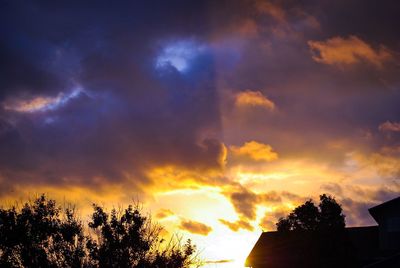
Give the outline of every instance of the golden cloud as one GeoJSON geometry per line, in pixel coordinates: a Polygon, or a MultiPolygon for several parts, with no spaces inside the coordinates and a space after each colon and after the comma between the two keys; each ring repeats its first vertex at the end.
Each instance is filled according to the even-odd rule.
{"type": "Polygon", "coordinates": [[[228,221],[223,219],[219,219],[219,222],[226,226],[230,229],[235,232],[240,231],[238,230],[242,229],[250,231],[253,231],[254,229],[255,228],[246,221],[242,220],[240,220],[233,222],[228,221]]]}
{"type": "Polygon", "coordinates": [[[171,165],[165,166],[156,167],[149,169],[146,175],[150,180],[151,184],[145,186],[147,192],[157,193],[171,190],[184,189],[197,189],[206,186],[216,187],[221,185],[225,185],[228,181],[223,175],[223,171],[208,169],[189,169],[182,167],[171,165]]]}
{"type": "Polygon", "coordinates": [[[175,215],[171,210],[167,209],[161,209],[157,212],[156,217],[156,218],[161,219],[162,219],[175,215]]]}
{"type": "Polygon", "coordinates": [[[187,231],[194,234],[203,235],[205,236],[209,234],[212,230],[213,229],[209,226],[200,222],[198,222],[190,220],[182,220],[182,221],[180,225],[180,229],[187,231]]]}
{"type": "Polygon", "coordinates": [[[259,91],[255,91],[247,90],[246,91],[238,93],[236,96],[236,106],[241,107],[261,107],[271,111],[275,109],[275,104],[269,99],[265,96],[259,91]]]}
{"type": "Polygon", "coordinates": [[[334,37],[325,41],[309,41],[308,44],[313,54],[314,54],[312,58],[317,62],[330,65],[341,65],[339,64],[349,65],[359,63],[363,61],[371,63],[377,67],[381,67],[384,62],[392,58],[392,54],[382,45],[377,49],[372,48],[369,44],[355,36],[349,36],[348,38],[334,37]]]}
{"type": "Polygon", "coordinates": [[[378,126],[380,131],[389,132],[400,132],[400,122],[393,122],[387,121],[378,126]]]}
{"type": "Polygon", "coordinates": [[[239,147],[235,146],[231,146],[230,149],[232,153],[238,156],[246,156],[254,160],[259,161],[268,161],[266,162],[272,161],[278,159],[278,155],[273,149],[270,145],[261,143],[254,141],[250,141],[239,147]]]}

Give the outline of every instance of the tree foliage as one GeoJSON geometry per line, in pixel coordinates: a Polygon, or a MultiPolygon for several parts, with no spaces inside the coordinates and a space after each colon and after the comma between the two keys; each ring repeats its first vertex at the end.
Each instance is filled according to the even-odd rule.
{"type": "Polygon", "coordinates": [[[282,241],[292,246],[292,254],[296,256],[297,264],[290,263],[291,257],[286,261],[291,264],[281,267],[324,267],[328,268],[345,267],[357,267],[355,256],[352,246],[345,228],[345,217],[340,206],[333,197],[324,194],[320,196],[320,202],[317,207],[312,200],[308,200],[303,204],[297,207],[286,217],[279,219],[277,226],[278,233],[281,237],[282,241]]]}
{"type": "Polygon", "coordinates": [[[189,239],[183,246],[179,241],[171,241],[166,247],[162,248],[161,245],[164,241],[160,236],[161,227],[152,223],[149,218],[142,216],[138,207],[129,206],[122,213],[118,213],[114,208],[109,216],[101,207],[94,205],[94,211],[89,227],[97,233],[97,241],[89,237],[87,245],[92,266],[97,267],[144,267],[162,267],[169,268],[188,267],[194,263],[194,256],[195,248],[189,239]]]}
{"type": "Polygon", "coordinates": [[[189,239],[184,245],[180,240],[172,240],[164,246],[165,241],[160,237],[161,227],[152,223],[150,218],[142,215],[138,206],[128,206],[122,213],[114,209],[108,214],[101,206],[93,205],[94,211],[88,224],[88,229],[85,233],[83,222],[78,219],[74,209],[69,208],[61,209],[54,200],[49,200],[43,195],[30,203],[26,203],[20,210],[15,207],[7,209],[0,209],[0,267],[110,267],[130,267],[145,268],[149,267],[170,268],[184,268],[198,264],[195,254],[196,249],[189,239]]]}
{"type": "Polygon", "coordinates": [[[280,218],[277,224],[276,223],[278,232],[299,231],[336,231],[343,230],[345,226],[345,216],[342,212],[342,208],[333,197],[324,194],[320,196],[320,202],[318,207],[314,204],[312,200],[308,200],[303,204],[297,207],[286,217],[280,218]]]}

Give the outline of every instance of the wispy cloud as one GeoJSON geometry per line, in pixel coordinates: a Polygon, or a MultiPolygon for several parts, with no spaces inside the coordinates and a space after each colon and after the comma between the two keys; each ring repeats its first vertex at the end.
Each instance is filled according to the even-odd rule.
{"type": "Polygon", "coordinates": [[[400,122],[393,122],[387,121],[379,125],[379,130],[385,132],[400,132],[400,122]]]}
{"type": "Polygon", "coordinates": [[[366,42],[356,36],[353,35],[346,38],[340,37],[334,37],[324,41],[309,41],[308,44],[313,54],[312,58],[317,62],[330,65],[349,65],[363,62],[367,62],[377,67],[382,67],[383,63],[391,59],[392,55],[387,48],[381,45],[379,48],[375,49],[366,42]]]}
{"type": "Polygon", "coordinates": [[[22,113],[32,113],[41,111],[54,110],[70,101],[72,99],[77,97],[83,91],[79,88],[67,93],[59,93],[57,96],[53,97],[40,96],[28,99],[11,99],[3,103],[4,110],[10,110],[22,113]]]}

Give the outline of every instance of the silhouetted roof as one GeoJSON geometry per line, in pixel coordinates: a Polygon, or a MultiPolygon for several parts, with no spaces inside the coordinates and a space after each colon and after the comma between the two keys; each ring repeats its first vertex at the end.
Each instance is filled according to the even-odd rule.
{"type": "Polygon", "coordinates": [[[320,262],[327,263],[334,261],[328,253],[325,257],[323,251],[331,251],[340,250],[343,255],[347,254],[347,256],[355,260],[359,263],[369,263],[379,253],[379,237],[378,226],[370,226],[366,227],[360,227],[346,228],[342,234],[342,238],[335,242],[343,244],[336,244],[329,237],[334,238],[336,234],[324,234],[313,232],[291,232],[287,233],[271,232],[263,232],[246,260],[247,267],[307,267],[303,262],[312,259],[318,259],[320,262]],[[325,249],[320,249],[322,244],[325,249]]]}
{"type": "Polygon", "coordinates": [[[389,210],[400,207],[400,196],[398,197],[383,203],[371,208],[368,210],[372,217],[378,222],[383,212],[389,210]]]}
{"type": "Polygon", "coordinates": [[[391,256],[378,261],[364,267],[365,268],[396,268],[400,267],[400,253],[399,253],[391,256]]]}
{"type": "MultiPolygon", "coordinates": [[[[353,267],[353,264],[363,267],[369,265],[368,267],[400,267],[400,256],[396,252],[380,249],[379,236],[379,226],[368,226],[366,227],[357,227],[345,228],[344,231],[334,233],[324,232],[290,232],[286,233],[270,232],[263,232],[246,260],[246,267],[266,267],[270,268],[283,267],[320,267],[321,265],[325,267],[343,267],[343,265],[335,265],[339,263],[345,263],[345,267],[353,267]],[[315,260],[316,262],[310,264],[310,260],[315,260]]],[[[369,209],[371,216],[378,222],[389,215],[397,215],[400,208],[400,197],[398,197],[369,209]]]]}

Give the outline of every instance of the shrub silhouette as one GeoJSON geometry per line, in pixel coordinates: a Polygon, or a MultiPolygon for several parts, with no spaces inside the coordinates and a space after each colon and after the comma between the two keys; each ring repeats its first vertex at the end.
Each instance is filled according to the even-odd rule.
{"type": "Polygon", "coordinates": [[[122,213],[118,213],[114,208],[109,215],[101,206],[93,205],[94,211],[88,226],[92,234],[85,234],[83,223],[79,220],[73,208],[61,209],[54,200],[48,200],[44,194],[31,203],[26,203],[19,211],[15,206],[8,209],[0,209],[0,267],[133,267],[144,268],[148,267],[171,268],[184,268],[199,263],[195,255],[195,247],[189,240],[184,244],[178,239],[163,247],[164,240],[160,237],[161,227],[151,222],[150,218],[142,215],[138,206],[129,206],[122,213]]]}

